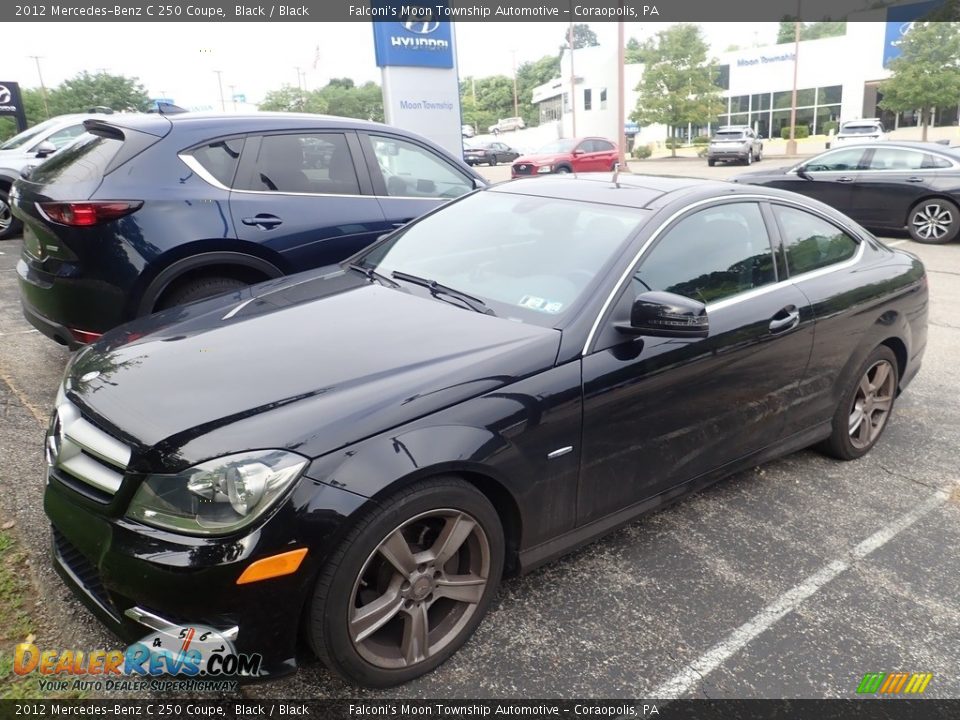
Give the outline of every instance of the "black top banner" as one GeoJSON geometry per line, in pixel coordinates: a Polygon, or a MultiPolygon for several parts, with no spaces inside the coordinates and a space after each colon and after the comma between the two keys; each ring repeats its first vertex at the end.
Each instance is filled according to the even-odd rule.
{"type": "Polygon", "coordinates": [[[461,22],[512,22],[516,21],[574,23],[615,22],[718,22],[777,21],[787,18],[809,21],[836,20],[865,21],[885,21],[887,8],[913,6],[922,13],[924,20],[939,21],[960,20],[960,4],[954,0],[778,0],[723,0],[515,0],[508,2],[489,0],[451,0],[445,3],[417,0],[399,8],[373,8],[368,0],[308,0],[286,4],[274,3],[226,2],[222,0],[201,0],[194,2],[135,0],[66,0],[62,2],[0,3],[0,22],[75,22],[102,21],[169,22],[305,22],[450,20],[461,22]]]}

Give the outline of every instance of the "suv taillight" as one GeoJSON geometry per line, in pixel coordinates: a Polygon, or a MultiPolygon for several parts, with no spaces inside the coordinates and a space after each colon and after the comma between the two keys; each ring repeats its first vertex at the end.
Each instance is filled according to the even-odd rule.
{"type": "Polygon", "coordinates": [[[139,209],[143,205],[143,201],[94,201],[72,202],[44,202],[38,203],[38,208],[45,217],[51,221],[60,224],[75,227],[87,227],[114,220],[129,214],[139,209]]]}

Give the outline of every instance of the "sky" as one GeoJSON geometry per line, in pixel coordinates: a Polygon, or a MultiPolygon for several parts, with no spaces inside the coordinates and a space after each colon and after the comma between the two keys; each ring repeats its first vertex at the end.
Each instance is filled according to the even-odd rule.
{"type": "MultiPolygon", "coordinates": [[[[380,71],[374,63],[372,28],[365,22],[318,23],[18,23],[14,34],[5,36],[0,54],[0,80],[17,81],[24,87],[40,87],[36,60],[29,56],[40,55],[39,63],[45,85],[50,88],[86,69],[138,77],[151,97],[166,97],[189,109],[220,109],[219,69],[228,111],[233,93],[245,96],[248,103],[258,103],[269,90],[298,83],[298,66],[308,89],[323,87],[331,77],[351,77],[357,82],[380,81],[380,71]]],[[[468,22],[456,24],[459,76],[512,75],[514,58],[518,65],[558,51],[567,27],[562,23],[508,23],[468,22]]],[[[721,53],[733,42],[743,47],[771,44],[776,36],[777,22],[757,23],[705,23],[701,25],[714,53],[721,53]]],[[[664,23],[626,23],[626,37],[647,38],[663,28],[664,23]]],[[[616,22],[590,23],[602,45],[616,45],[616,22]]]]}

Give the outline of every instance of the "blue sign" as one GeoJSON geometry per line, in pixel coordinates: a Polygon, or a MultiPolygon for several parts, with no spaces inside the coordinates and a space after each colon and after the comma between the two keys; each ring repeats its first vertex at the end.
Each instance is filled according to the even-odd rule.
{"type": "Polygon", "coordinates": [[[454,64],[451,23],[442,18],[447,6],[444,2],[426,6],[402,4],[400,0],[371,0],[371,11],[374,16],[373,24],[376,62],[379,67],[392,66],[407,66],[445,68],[453,68],[454,64]]]}
{"type": "Polygon", "coordinates": [[[887,8],[887,17],[883,56],[883,67],[888,67],[890,62],[901,55],[900,42],[913,26],[914,22],[943,4],[943,0],[928,0],[930,1],[887,8]]]}
{"type": "Polygon", "coordinates": [[[638,134],[640,131],[640,127],[636,122],[630,121],[626,121],[624,127],[624,133],[629,136],[638,134]]]}

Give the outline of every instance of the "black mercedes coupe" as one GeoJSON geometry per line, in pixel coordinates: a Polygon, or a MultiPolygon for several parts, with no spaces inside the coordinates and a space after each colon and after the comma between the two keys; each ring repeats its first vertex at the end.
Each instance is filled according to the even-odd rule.
{"type": "Polygon", "coordinates": [[[837,459],[855,460],[873,448],[889,421],[897,397],[919,371],[926,340],[928,293],[924,267],[914,255],[886,246],[838,211],[791,193],[736,184],[608,174],[507,183],[472,193],[393,232],[346,262],[179,307],[122,326],[76,354],[65,375],[48,433],[45,509],[53,525],[55,565],[66,582],[115,633],[134,641],[152,630],[202,623],[235,642],[237,652],[262,655],[261,678],[295,670],[298,637],[303,637],[332,671],[361,686],[394,686],[435,668],[464,644],[484,616],[502,576],[529,570],[731,473],[815,444],[837,459]]]}

